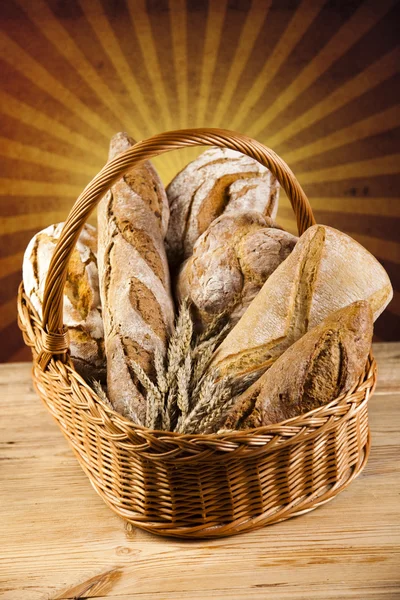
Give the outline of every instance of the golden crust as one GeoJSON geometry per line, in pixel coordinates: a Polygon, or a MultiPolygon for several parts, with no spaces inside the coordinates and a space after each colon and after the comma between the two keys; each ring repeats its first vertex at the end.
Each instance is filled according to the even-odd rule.
{"type": "Polygon", "coordinates": [[[327,226],[315,225],[304,233],[287,259],[281,263],[268,279],[239,321],[224,340],[214,355],[210,368],[218,378],[228,375],[239,378],[252,371],[262,373],[292,344],[309,330],[317,325],[332,312],[359,300],[367,300],[371,306],[375,320],[392,298],[392,288],[386,272],[376,259],[363,247],[344,233],[327,226]]]}
{"type": "Polygon", "coordinates": [[[363,372],[371,345],[373,332],[373,318],[369,302],[359,301],[332,314],[318,326],[308,332],[281,355],[266,373],[261,377],[240,396],[229,414],[218,427],[237,429],[244,429],[273,424],[304,413],[325,404],[346,392],[355,384],[363,372]]]}
{"type": "MultiPolygon", "coordinates": [[[[169,272],[163,239],[168,225],[168,203],[161,181],[149,161],[140,164],[115,183],[108,194],[101,200],[98,210],[100,288],[104,310],[105,344],[107,359],[107,377],[108,395],[114,407],[123,414],[135,418],[139,423],[144,424],[146,412],[146,403],[137,383],[133,367],[134,363],[143,367],[148,375],[152,376],[152,358],[156,347],[163,355],[166,350],[167,338],[173,327],[174,311],[170,289],[169,272]]],[[[110,142],[110,159],[131,146],[134,142],[127,134],[119,133],[110,142]]]]}

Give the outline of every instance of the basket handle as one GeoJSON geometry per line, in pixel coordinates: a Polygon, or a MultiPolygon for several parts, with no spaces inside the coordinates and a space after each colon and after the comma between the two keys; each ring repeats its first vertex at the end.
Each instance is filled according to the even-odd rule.
{"type": "Polygon", "coordinates": [[[68,340],[67,331],[63,324],[63,293],[69,260],[83,226],[90,214],[107,191],[121,176],[141,161],[149,159],[166,152],[184,147],[202,145],[223,147],[238,151],[253,158],[269,169],[273,173],[288,196],[297,219],[299,235],[315,222],[311,207],[307,198],[296,178],[284,161],[274,152],[257,141],[242,134],[227,130],[215,128],[199,128],[178,130],[161,133],[139,142],[107,163],[86,187],[76,201],[65,223],[50,264],[46,280],[43,301],[43,314],[42,327],[43,331],[42,350],[37,359],[41,368],[45,369],[53,355],[65,355],[68,349],[68,340]]]}

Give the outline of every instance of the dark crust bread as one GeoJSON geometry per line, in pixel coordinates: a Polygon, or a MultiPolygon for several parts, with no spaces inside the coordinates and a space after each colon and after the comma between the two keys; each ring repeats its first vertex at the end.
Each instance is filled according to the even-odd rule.
{"type": "Polygon", "coordinates": [[[349,236],[328,226],[314,225],[302,235],[291,253],[272,273],[238,322],[223,341],[215,353],[209,367],[216,380],[228,376],[239,380],[251,373],[260,375],[270,367],[284,351],[311,329],[318,325],[333,312],[360,300],[368,300],[375,320],[391,299],[393,293],[389,278],[380,263],[364,248],[349,236]]]}
{"type": "Polygon", "coordinates": [[[274,424],[307,412],[329,402],[349,390],[357,381],[363,372],[371,345],[373,332],[373,318],[369,303],[365,301],[358,301],[334,313],[318,326],[311,330],[284,352],[264,375],[239,397],[232,410],[217,428],[230,429],[245,429],[274,424]]]}

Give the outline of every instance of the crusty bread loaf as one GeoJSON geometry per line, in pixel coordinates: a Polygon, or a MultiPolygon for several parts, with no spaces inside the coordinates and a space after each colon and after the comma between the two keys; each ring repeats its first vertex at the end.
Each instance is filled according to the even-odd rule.
{"type": "Polygon", "coordinates": [[[201,331],[219,315],[225,314],[233,325],[238,320],[271,274],[290,253],[295,245],[297,238],[275,226],[272,220],[255,211],[246,213],[234,213],[225,214],[213,221],[208,228],[195,243],[193,254],[183,265],[179,274],[177,284],[177,296],[180,301],[186,298],[190,300],[198,330],[201,331]]]}
{"type": "Polygon", "coordinates": [[[247,429],[277,423],[307,412],[325,404],[345,393],[358,381],[364,370],[371,345],[373,332],[373,320],[371,308],[367,301],[359,301],[337,311],[328,317],[319,325],[307,333],[282,354],[269,370],[265,373],[239,397],[233,407],[221,423],[214,423],[214,429],[247,429]]]}
{"type": "Polygon", "coordinates": [[[292,344],[309,330],[317,325],[332,312],[359,300],[369,300],[375,320],[388,304],[392,296],[392,288],[387,274],[378,261],[363,247],[344,233],[327,226],[315,225],[307,230],[300,238],[291,254],[271,275],[239,321],[215,352],[210,368],[217,378],[227,375],[239,378],[249,375],[260,375],[292,344]]]}
{"type": "MultiPolygon", "coordinates": [[[[63,301],[63,316],[64,324],[69,328],[70,354],[77,371],[86,378],[104,380],[106,371],[104,347],[104,334],[101,310],[97,264],[97,234],[95,228],[87,224],[83,228],[69,262],[63,301]]],[[[24,255],[23,264],[23,282],[25,292],[30,299],[39,316],[42,317],[42,305],[46,278],[50,262],[63,227],[64,223],[59,223],[48,227],[35,235],[28,245],[24,255]]]]}
{"type": "Polygon", "coordinates": [[[278,205],[279,184],[271,172],[257,161],[236,151],[224,148],[211,148],[187,165],[168,185],[167,192],[170,208],[170,219],[166,242],[168,259],[171,266],[175,267],[192,254],[194,244],[198,238],[208,227],[212,221],[223,213],[229,213],[239,211],[243,213],[254,210],[272,218],[276,216],[278,205]]]}
{"type": "MultiPolygon", "coordinates": [[[[170,289],[169,271],[163,241],[168,222],[168,207],[165,191],[157,174],[149,161],[140,164],[117,182],[101,201],[98,210],[98,226],[99,240],[98,255],[100,284],[105,332],[105,344],[107,360],[107,383],[109,399],[118,411],[139,423],[145,424],[146,404],[132,368],[135,362],[151,376],[153,372],[153,355],[156,348],[164,355],[168,336],[173,326],[174,312],[170,289]]],[[[110,159],[131,146],[134,142],[125,133],[119,133],[111,140],[110,159]]]]}

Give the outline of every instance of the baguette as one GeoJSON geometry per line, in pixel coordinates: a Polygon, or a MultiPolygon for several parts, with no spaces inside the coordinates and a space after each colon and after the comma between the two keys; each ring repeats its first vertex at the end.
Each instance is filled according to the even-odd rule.
{"type": "Polygon", "coordinates": [[[230,412],[218,426],[214,423],[214,428],[235,429],[246,429],[278,423],[322,406],[346,392],[358,381],[363,372],[371,345],[373,332],[373,320],[371,308],[367,301],[359,301],[335,312],[287,349],[263,375],[238,398],[230,412]]]}
{"type": "Polygon", "coordinates": [[[225,214],[215,220],[195,243],[193,254],[183,265],[179,274],[177,284],[177,296],[180,301],[189,297],[198,331],[203,331],[210,323],[223,314],[227,317],[231,325],[237,322],[270,275],[290,253],[295,245],[297,238],[275,226],[272,220],[255,211],[250,211],[245,214],[239,213],[225,214]]]}
{"type": "Polygon", "coordinates": [[[378,261],[363,247],[347,235],[333,228],[321,225],[311,227],[302,235],[291,254],[271,275],[239,321],[215,352],[209,368],[217,379],[228,375],[234,378],[254,378],[260,375],[293,343],[318,324],[332,312],[359,300],[369,300],[375,320],[389,303],[393,293],[388,275],[378,261]]]}
{"type": "MultiPolygon", "coordinates": [[[[63,320],[69,331],[70,349],[70,355],[76,369],[85,379],[93,378],[101,381],[105,381],[106,365],[104,346],[104,333],[101,309],[97,263],[97,232],[91,225],[85,224],[81,232],[69,262],[63,297],[63,320]]],[[[24,290],[41,319],[45,283],[51,259],[54,253],[57,241],[65,223],[59,223],[48,227],[35,235],[29,243],[25,252],[23,260],[23,278],[24,290]]]]}
{"type": "Polygon", "coordinates": [[[194,245],[199,236],[206,231],[212,221],[223,213],[257,211],[273,219],[276,215],[278,206],[279,184],[271,172],[257,161],[236,151],[224,148],[211,148],[187,165],[168,185],[167,192],[170,208],[170,219],[166,242],[169,263],[173,269],[192,254],[194,245]]]}
{"type": "MultiPolygon", "coordinates": [[[[100,202],[98,212],[99,249],[98,254],[101,297],[104,309],[105,345],[107,360],[107,385],[109,398],[115,409],[139,424],[146,424],[146,402],[136,375],[138,364],[151,378],[154,374],[153,359],[156,348],[164,356],[168,337],[173,327],[174,311],[170,290],[169,272],[163,240],[168,224],[168,207],[166,195],[159,177],[150,163],[146,160],[117,182],[100,202]]],[[[134,144],[133,140],[123,133],[119,133],[111,140],[109,159],[113,158],[134,144]]]]}

